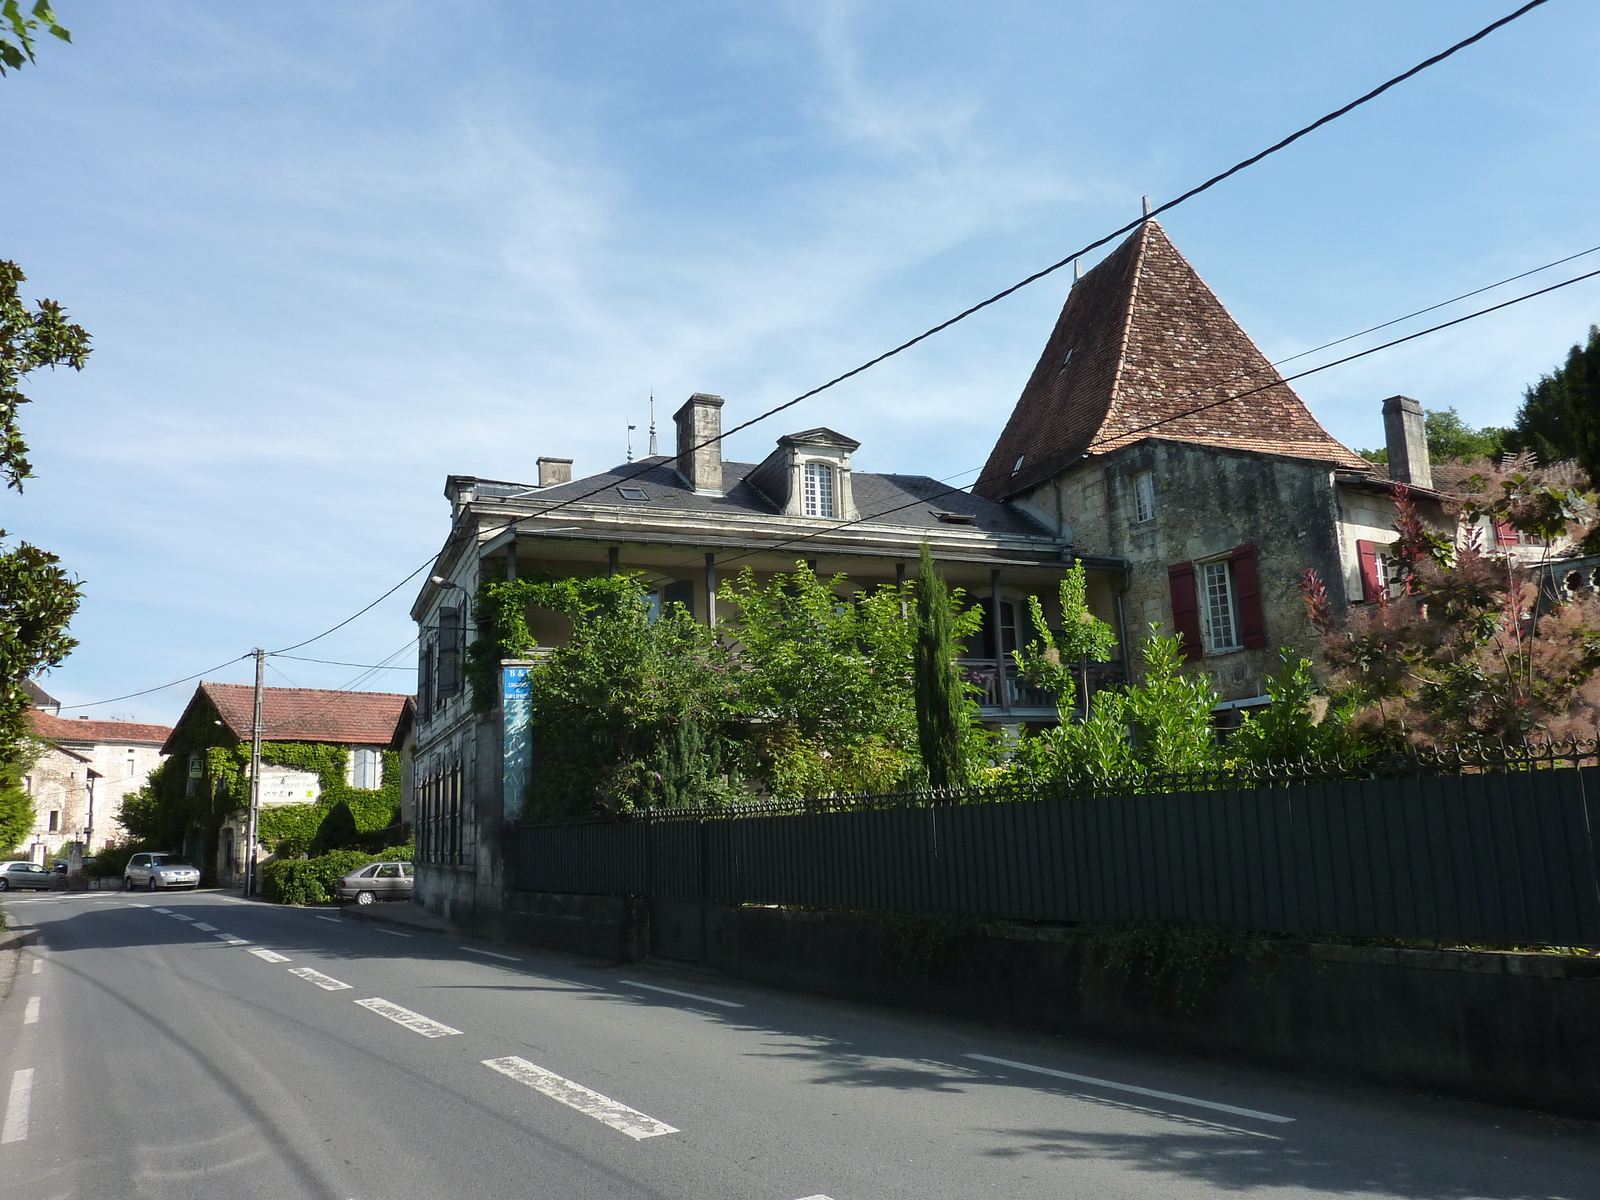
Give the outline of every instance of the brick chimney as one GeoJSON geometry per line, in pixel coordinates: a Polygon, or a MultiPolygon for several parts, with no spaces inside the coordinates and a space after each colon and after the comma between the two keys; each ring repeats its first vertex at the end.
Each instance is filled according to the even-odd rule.
{"type": "Polygon", "coordinates": [[[1424,414],[1421,404],[1412,398],[1396,395],[1382,402],[1390,476],[1394,481],[1428,489],[1432,488],[1431,467],[1427,445],[1424,414]]]}
{"type": "Polygon", "coordinates": [[[723,397],[696,392],[674,415],[677,432],[677,454],[674,464],[676,471],[698,494],[722,495],[722,466],[721,447],[720,438],[720,410],[724,403],[723,397]]]}
{"type": "Polygon", "coordinates": [[[548,457],[539,457],[537,461],[538,473],[538,487],[544,488],[570,482],[572,478],[572,459],[548,457]]]}

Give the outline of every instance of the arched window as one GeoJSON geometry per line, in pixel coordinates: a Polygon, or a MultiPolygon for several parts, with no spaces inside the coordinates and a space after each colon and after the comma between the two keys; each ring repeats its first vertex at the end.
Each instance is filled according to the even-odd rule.
{"type": "Polygon", "coordinates": [[[807,516],[832,518],[836,516],[834,476],[832,467],[823,463],[812,462],[804,465],[804,512],[807,516]]]}

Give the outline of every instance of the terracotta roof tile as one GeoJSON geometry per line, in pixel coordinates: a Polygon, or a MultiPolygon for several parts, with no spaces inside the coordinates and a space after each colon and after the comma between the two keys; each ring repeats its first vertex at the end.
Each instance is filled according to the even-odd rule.
{"type": "MultiPolygon", "coordinates": [[[[354,692],[317,689],[268,687],[263,689],[263,719],[265,740],[284,742],[323,742],[339,744],[389,745],[409,698],[405,694],[354,692]]],[[[202,682],[197,693],[206,695],[232,734],[245,741],[251,737],[255,689],[248,685],[202,682]]]]}
{"type": "Polygon", "coordinates": [[[1074,285],[1044,351],[973,491],[998,499],[1034,487],[1086,455],[1106,453],[1149,437],[1319,460],[1351,469],[1371,469],[1362,459],[1327,433],[1153,220],[1144,225],[1074,285]]]}
{"type": "Polygon", "coordinates": [[[123,742],[163,744],[172,732],[171,728],[159,725],[106,720],[65,719],[30,709],[28,716],[36,736],[57,741],[123,742]]]}

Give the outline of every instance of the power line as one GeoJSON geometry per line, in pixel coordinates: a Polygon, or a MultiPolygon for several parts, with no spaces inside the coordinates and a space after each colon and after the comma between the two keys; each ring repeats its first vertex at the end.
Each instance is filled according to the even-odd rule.
{"type": "MultiPolygon", "coordinates": [[[[1530,0],[1521,7],[1298,130],[1265,149],[1241,161],[1108,234],[883,353],[791,399],[685,450],[687,454],[715,444],[793,407],[900,354],[1118,238],[1151,219],[1182,204],[1367,103],[1423,71],[1447,59],[1543,4],[1548,0],[1530,0]]],[[[331,628],[283,650],[297,649],[327,636],[365,614],[438,560],[434,554],[378,599],[331,628]]],[[[581,502],[649,471],[655,464],[640,464],[639,469],[616,476],[607,484],[550,505],[528,516],[546,516],[567,506],[581,502]]],[[[526,516],[513,519],[491,536],[513,529],[526,516]]]]}
{"type": "Polygon", "coordinates": [[[387,666],[310,658],[278,653],[269,655],[269,657],[280,657],[296,661],[326,665],[334,665],[348,667],[362,667],[374,670],[416,670],[414,666],[387,666]]]}
{"type": "Polygon", "coordinates": [[[60,706],[62,710],[72,710],[105,705],[150,694],[202,678],[203,676],[222,669],[252,656],[245,654],[192,675],[150,688],[120,696],[92,702],[60,706]]]}
{"type": "Polygon", "coordinates": [[[1600,251],[1600,245],[1520,273],[1368,328],[1309,349],[1274,361],[1272,366],[1279,366],[1392,326],[1527,277],[1600,251]]]}

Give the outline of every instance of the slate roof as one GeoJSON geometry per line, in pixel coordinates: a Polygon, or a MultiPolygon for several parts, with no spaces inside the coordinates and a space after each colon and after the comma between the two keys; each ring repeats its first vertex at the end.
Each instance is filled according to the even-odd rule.
{"type": "Polygon", "coordinates": [[[167,726],[120,721],[72,719],[66,719],[30,709],[28,716],[36,736],[56,741],[85,741],[101,743],[129,743],[164,744],[173,731],[167,726]]]}
{"type": "MultiPolygon", "coordinates": [[[[403,694],[340,691],[319,689],[267,687],[263,689],[264,736],[267,740],[283,742],[320,742],[348,745],[390,745],[410,697],[403,694]]],[[[252,737],[254,689],[248,685],[202,682],[184,715],[185,720],[202,695],[210,701],[230,732],[243,741],[252,737]]]]}
{"type": "MultiPolygon", "coordinates": [[[[570,483],[542,489],[523,499],[535,505],[571,500],[603,488],[584,503],[675,511],[687,514],[778,515],[778,507],[745,481],[758,464],[723,462],[723,496],[698,495],[675,473],[671,456],[660,456],[618,466],[570,483]],[[645,501],[629,501],[617,490],[621,485],[645,491],[645,501]]],[[[963,491],[949,491],[950,486],[930,477],[851,471],[853,498],[861,516],[868,520],[881,515],[883,523],[918,528],[950,528],[936,516],[937,511],[972,515],[974,524],[962,527],[1002,535],[1053,537],[1055,533],[1011,506],[963,491]]],[[[475,496],[486,501],[526,489],[526,485],[480,481],[475,484],[475,496]]]]}
{"type": "Polygon", "coordinates": [[[1110,452],[1148,437],[1317,460],[1348,469],[1370,470],[1370,465],[1326,432],[1154,221],[1149,221],[1073,286],[1043,353],[973,490],[996,499],[1024,492],[1086,456],[1110,452]]]}

